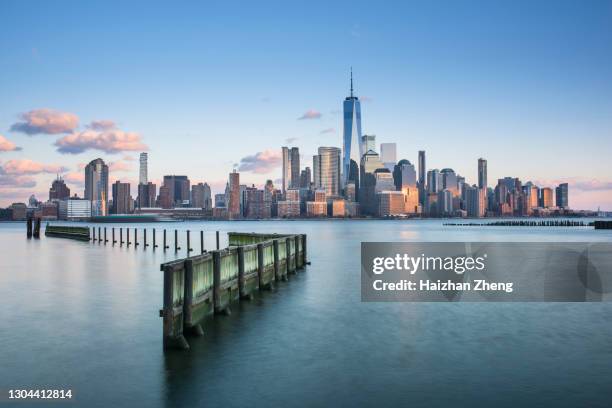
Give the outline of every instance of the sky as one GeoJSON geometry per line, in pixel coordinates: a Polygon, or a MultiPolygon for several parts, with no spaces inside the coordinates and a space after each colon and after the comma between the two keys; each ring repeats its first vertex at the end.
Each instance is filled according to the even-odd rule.
{"type": "Polygon", "coordinates": [[[477,158],[487,158],[489,186],[501,177],[512,176],[546,187],[569,181],[571,208],[612,210],[612,1],[555,1],[289,2],[219,2],[3,1],[0,9],[0,207],[33,195],[46,201],[51,180],[61,173],[74,194],[83,195],[83,165],[100,156],[110,165],[111,180],[131,181],[134,196],[138,174],[138,153],[149,152],[149,178],[159,185],[164,174],[187,174],[193,183],[208,182],[216,193],[222,191],[232,169],[239,169],[242,184],[257,184],[281,178],[280,147],[285,145],[300,147],[302,166],[310,166],[318,146],[342,146],[342,102],[349,92],[349,69],[353,68],[356,94],[362,101],[362,132],[376,135],[377,143],[397,142],[398,157],[416,164],[418,150],[426,150],[428,169],[450,167],[474,184],[477,180],[477,158]]]}

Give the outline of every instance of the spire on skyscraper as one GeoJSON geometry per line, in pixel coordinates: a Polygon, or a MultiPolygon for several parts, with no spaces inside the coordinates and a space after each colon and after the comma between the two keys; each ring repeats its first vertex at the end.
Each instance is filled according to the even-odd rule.
{"type": "Polygon", "coordinates": [[[353,95],[353,80],[352,67],[351,65],[350,72],[350,96],[352,99],[353,95]]]}

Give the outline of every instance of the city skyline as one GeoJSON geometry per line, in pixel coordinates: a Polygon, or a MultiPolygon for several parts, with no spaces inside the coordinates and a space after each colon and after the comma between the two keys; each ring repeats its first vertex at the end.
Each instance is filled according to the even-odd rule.
{"type": "MultiPolygon", "coordinates": [[[[487,158],[489,187],[503,177],[516,177],[547,188],[569,181],[572,208],[612,210],[612,182],[608,175],[612,110],[610,56],[605,45],[612,37],[606,18],[612,15],[609,4],[586,7],[563,3],[549,16],[544,6],[530,6],[531,17],[520,14],[527,2],[507,8],[482,5],[491,19],[468,31],[471,16],[426,6],[394,10],[399,15],[378,10],[373,20],[399,23],[392,29],[372,24],[350,11],[343,16],[338,5],[331,8],[327,18],[305,9],[311,25],[332,26],[315,35],[288,11],[287,39],[272,37],[280,16],[270,28],[250,20],[245,29],[233,34],[213,22],[201,29],[197,20],[177,11],[162,21],[161,10],[151,10],[145,20],[133,22],[144,30],[123,45],[121,35],[89,29],[85,22],[71,22],[63,35],[73,41],[74,50],[60,48],[60,34],[40,23],[48,13],[61,21],[67,18],[43,5],[39,11],[30,11],[33,25],[19,27],[20,4],[4,3],[0,8],[8,16],[2,43],[5,76],[1,79],[5,97],[0,102],[0,207],[27,200],[31,193],[43,200],[55,175],[60,172],[73,193],[84,191],[83,166],[98,156],[109,165],[109,186],[118,180],[131,183],[131,192],[137,191],[139,153],[150,153],[149,179],[159,187],[165,174],[186,174],[194,182],[208,182],[214,193],[222,193],[232,168],[241,172],[241,183],[262,185],[267,178],[281,184],[281,145],[299,147],[302,167],[314,168],[311,159],[320,145],[342,147],[342,102],[349,94],[349,69],[353,66],[356,92],[361,102],[362,134],[377,134],[377,144],[397,142],[397,159],[407,159],[416,166],[418,150],[427,151],[427,169],[451,167],[471,184],[477,184],[476,159],[487,158]],[[158,43],[165,45],[162,66],[168,67],[168,58],[176,58],[185,77],[165,76],[151,61],[159,55],[146,47],[158,43]],[[221,32],[219,43],[229,46],[217,64],[193,55],[197,50],[210,57],[217,47],[211,44],[197,45],[195,40],[221,32]],[[87,40],[107,63],[106,73],[82,60],[68,58],[85,49],[87,40]],[[317,65],[304,63],[318,52],[331,56],[339,49],[322,40],[331,33],[345,40],[346,51],[317,65]],[[258,51],[266,52],[266,43],[297,57],[291,62],[272,49],[266,59],[255,59],[247,74],[238,62],[258,51]],[[185,27],[162,38],[145,29],[160,20],[173,28],[180,21],[185,27]],[[138,76],[142,68],[148,79],[165,78],[153,94],[138,76]],[[396,36],[395,47],[403,41],[410,58],[381,45],[396,36]],[[431,30],[424,22],[434,18],[439,24],[457,22],[455,29],[431,30]],[[131,50],[142,59],[119,65],[111,56],[126,56],[131,50]],[[247,34],[255,36],[251,49],[240,42],[247,34]],[[300,36],[306,31],[315,36],[313,45],[300,36]],[[414,24],[405,29],[398,19],[400,15],[414,24]],[[505,52],[499,62],[494,61],[499,44],[505,52]],[[453,52],[454,39],[466,53],[453,52]],[[291,40],[303,52],[301,57],[290,46],[291,40]],[[276,64],[273,80],[265,71],[276,64]],[[485,41],[478,36],[486,30],[491,38],[485,41]],[[171,42],[187,39],[183,47],[171,42]],[[424,38],[422,46],[412,38],[424,38]],[[235,103],[244,98],[250,103],[235,103]]],[[[105,11],[96,6],[73,5],[73,16],[105,11]]],[[[136,9],[128,5],[124,19],[136,15],[136,9]]],[[[266,14],[246,6],[244,13],[266,14]]],[[[119,28],[121,20],[109,22],[119,28]]]]}

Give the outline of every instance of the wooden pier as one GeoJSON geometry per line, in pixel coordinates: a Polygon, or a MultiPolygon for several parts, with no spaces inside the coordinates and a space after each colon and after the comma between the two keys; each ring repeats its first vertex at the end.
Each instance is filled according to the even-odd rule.
{"type": "Polygon", "coordinates": [[[244,299],[250,299],[258,291],[272,288],[278,280],[287,280],[287,273],[295,273],[307,264],[306,235],[291,235],[240,233],[228,233],[229,247],[165,263],[159,268],[164,272],[163,307],[159,315],[163,318],[163,341],[164,349],[189,349],[185,335],[203,335],[202,325],[205,319],[215,314],[231,314],[231,303],[244,299]]]}

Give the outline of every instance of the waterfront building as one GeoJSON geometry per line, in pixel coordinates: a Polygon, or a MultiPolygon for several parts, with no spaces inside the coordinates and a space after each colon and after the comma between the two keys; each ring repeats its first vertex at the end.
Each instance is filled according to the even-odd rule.
{"type": "Polygon", "coordinates": [[[90,200],[84,199],[80,199],[72,198],[60,201],[59,202],[59,219],[64,220],[85,220],[89,219],[92,215],[92,204],[90,200]]]}
{"type": "Polygon", "coordinates": [[[416,172],[414,166],[407,159],[402,159],[394,166],[393,170],[393,177],[396,190],[401,190],[405,187],[417,187],[417,183],[416,172]]]}
{"type": "Polygon", "coordinates": [[[350,96],[346,97],[343,103],[343,142],[341,171],[343,188],[350,179],[351,174],[350,170],[351,160],[359,164],[364,152],[361,140],[361,108],[359,98],[354,95],[352,71],[351,69],[350,88],[350,96]]]}
{"type": "Polygon", "coordinates": [[[347,215],[346,207],[347,205],[347,200],[341,199],[336,199],[332,200],[332,216],[335,217],[346,217],[347,215]]]}
{"type": "Polygon", "coordinates": [[[438,188],[437,192],[441,191],[445,189],[450,191],[453,197],[459,197],[459,192],[457,184],[457,177],[453,169],[449,168],[445,168],[440,171],[440,177],[442,182],[440,187],[438,188]]]}
{"type": "Polygon", "coordinates": [[[300,185],[300,162],[299,149],[295,147],[290,148],[283,145],[282,150],[282,189],[283,193],[290,188],[298,188],[300,185]]]}
{"type": "Polygon", "coordinates": [[[349,181],[346,185],[345,187],[344,196],[348,201],[355,202],[357,201],[357,195],[356,193],[357,191],[355,182],[351,181],[349,181]]]}
{"type": "Polygon", "coordinates": [[[396,216],[403,215],[405,212],[405,207],[404,196],[401,191],[382,191],[376,193],[377,201],[378,217],[396,216]]]}
{"type": "Polygon", "coordinates": [[[305,167],[305,169],[301,171],[300,176],[300,183],[299,187],[309,189],[311,185],[311,171],[310,167],[305,167]]]}
{"type": "Polygon", "coordinates": [[[318,186],[315,182],[315,188],[321,188],[325,190],[327,196],[340,196],[341,168],[341,159],[340,161],[341,152],[339,148],[335,147],[319,147],[318,150],[317,168],[318,174],[315,172],[315,180],[318,180],[318,186]]]}
{"type": "Polygon", "coordinates": [[[70,197],[70,190],[68,186],[67,186],[62,178],[58,176],[52,183],[51,187],[49,191],[49,201],[56,200],[62,200],[66,199],[70,197]]]}
{"type": "Polygon", "coordinates": [[[170,209],[174,207],[174,203],[172,198],[171,195],[170,188],[165,185],[161,185],[159,191],[158,200],[158,204],[161,208],[166,209],[170,209]]]}
{"type": "Polygon", "coordinates": [[[478,161],[478,187],[482,189],[487,189],[487,160],[483,159],[484,158],[479,158],[478,161]]]}
{"type": "Polygon", "coordinates": [[[278,218],[294,218],[300,216],[300,201],[285,200],[283,201],[278,201],[277,205],[278,207],[278,218]]]}
{"type": "MultiPolygon", "coordinates": [[[[359,191],[357,196],[362,214],[367,215],[376,215],[377,211],[376,184],[377,184],[376,171],[388,171],[382,164],[378,154],[372,150],[368,150],[363,156],[361,161],[360,172],[361,170],[359,191]]],[[[394,190],[395,186],[389,189],[394,190]]]]}
{"type": "Polygon", "coordinates": [[[383,168],[375,170],[374,174],[376,179],[375,192],[388,191],[395,191],[396,189],[393,177],[391,173],[388,168],[383,168]]]}
{"type": "Polygon", "coordinates": [[[145,184],[145,186],[148,182],[148,153],[144,152],[142,152],[139,156],[139,184],[145,184]]]}
{"type": "Polygon", "coordinates": [[[42,220],[49,220],[49,221],[58,219],[58,215],[59,201],[55,200],[56,201],[49,201],[45,203],[41,203],[39,207],[38,212],[42,220]]]}
{"type": "Polygon", "coordinates": [[[13,203],[7,208],[11,210],[12,217],[10,218],[14,221],[18,221],[25,220],[27,216],[27,208],[26,204],[22,203],[13,203]]]}
{"type": "Polygon", "coordinates": [[[323,217],[327,216],[327,206],[328,208],[327,202],[308,201],[306,204],[306,213],[308,217],[323,217]]]}
{"type": "Polygon", "coordinates": [[[84,170],[85,174],[85,186],[84,197],[86,200],[90,200],[92,207],[92,215],[97,216],[103,216],[108,215],[108,171],[108,167],[101,158],[97,158],[86,165],[84,170]]]}
{"type": "Polygon", "coordinates": [[[123,183],[117,180],[112,186],[112,195],[113,199],[112,204],[112,214],[128,214],[132,212],[133,203],[132,198],[130,194],[130,183],[123,183]]]}
{"type": "Polygon", "coordinates": [[[190,207],[195,208],[201,208],[205,210],[209,210],[212,209],[211,191],[209,185],[206,183],[201,183],[192,185],[191,192],[190,207]]]}
{"type": "Polygon", "coordinates": [[[156,193],[157,193],[156,188],[156,184],[152,183],[153,182],[149,182],[145,184],[139,184],[138,187],[137,208],[146,208],[155,207],[156,193]]]}
{"type": "Polygon", "coordinates": [[[539,207],[544,208],[549,208],[553,207],[553,193],[552,188],[546,187],[545,187],[541,189],[540,190],[539,207]]]}
{"type": "Polygon", "coordinates": [[[420,194],[418,188],[415,186],[405,185],[407,186],[402,187],[401,191],[404,196],[404,205],[405,209],[404,210],[406,214],[415,214],[419,213],[420,203],[420,194]]]}
{"type": "Polygon", "coordinates": [[[395,165],[397,161],[396,157],[397,155],[397,148],[396,143],[380,143],[380,159],[384,166],[388,168],[392,172],[393,172],[395,165]]]}
{"type": "Polygon", "coordinates": [[[317,154],[318,155],[313,155],[313,175],[312,173],[313,181],[313,188],[317,189],[321,188],[320,173],[320,165],[319,160],[320,156],[317,154]]]}
{"type": "Polygon", "coordinates": [[[215,202],[214,207],[217,208],[226,208],[226,194],[221,193],[219,194],[215,194],[215,202]]]}
{"type": "Polygon", "coordinates": [[[485,216],[486,196],[486,192],[475,185],[470,187],[466,185],[466,199],[467,213],[468,217],[479,218],[485,216]]]}
{"type": "Polygon", "coordinates": [[[227,206],[228,210],[228,215],[229,219],[237,219],[241,218],[241,212],[240,205],[241,199],[240,190],[239,173],[234,170],[233,172],[229,174],[229,201],[227,206]]]}
{"type": "Polygon", "coordinates": [[[560,183],[555,189],[556,206],[559,208],[568,209],[569,207],[569,197],[568,199],[569,192],[568,183],[560,183]]]}

